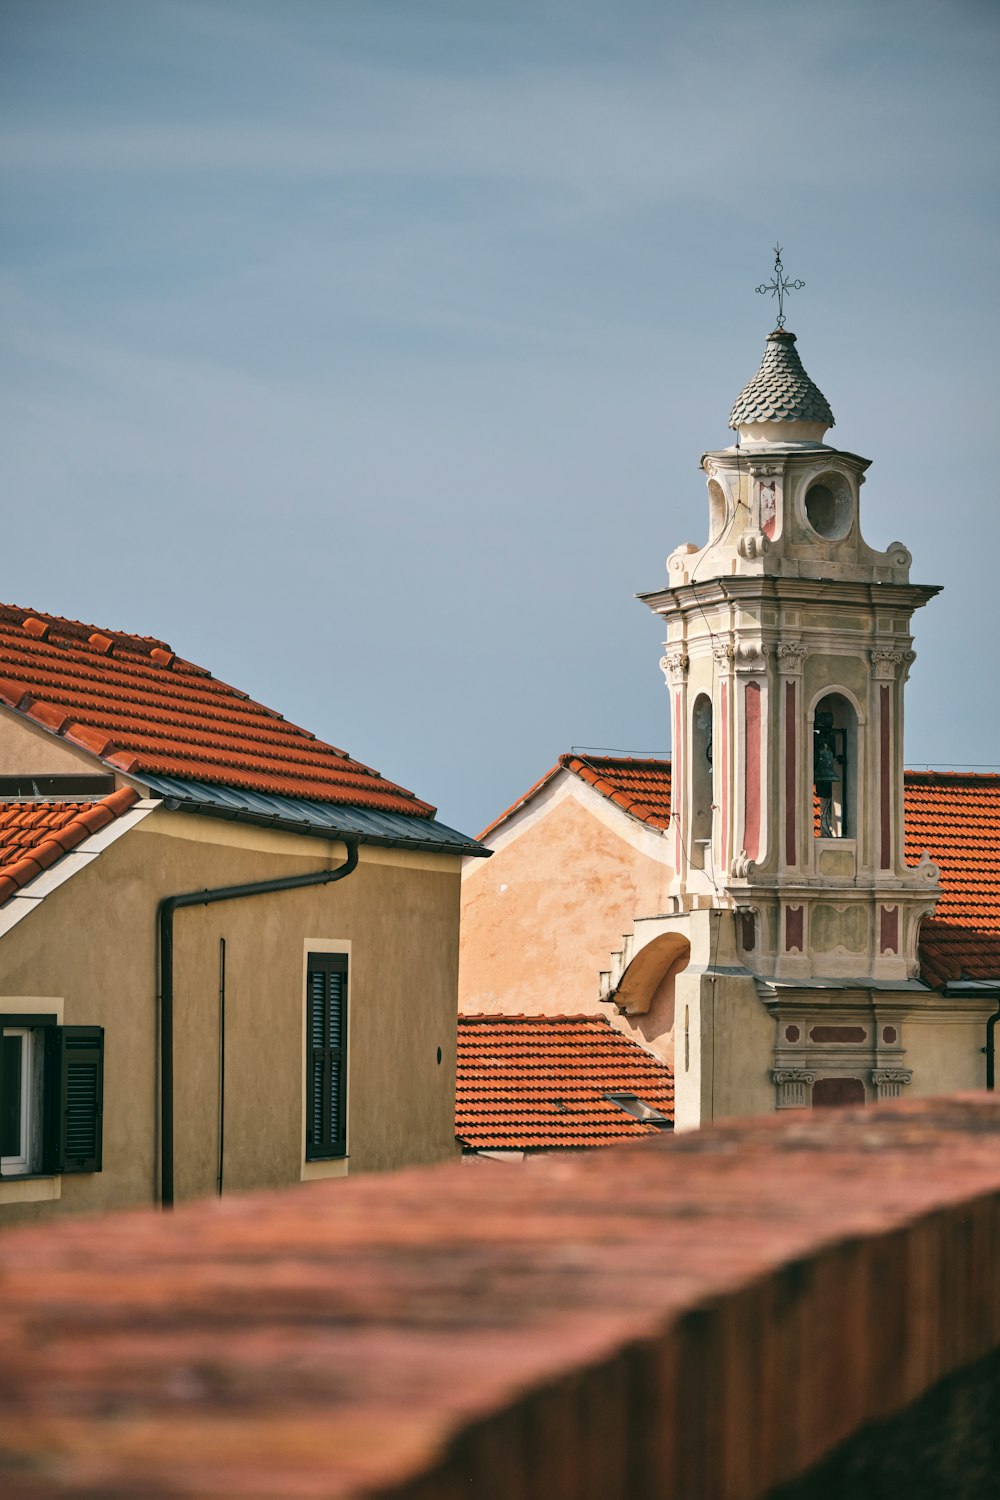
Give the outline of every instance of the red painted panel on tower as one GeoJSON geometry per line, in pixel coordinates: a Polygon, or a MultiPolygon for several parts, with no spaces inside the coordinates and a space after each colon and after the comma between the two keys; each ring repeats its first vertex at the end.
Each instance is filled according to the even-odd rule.
{"type": "Polygon", "coordinates": [[[801,952],[804,946],[804,911],[802,906],[785,906],[785,951],[797,950],[801,952]]]}
{"type": "Polygon", "coordinates": [[[891,867],[891,775],[890,752],[891,744],[890,721],[890,688],[884,684],[880,688],[880,842],[881,852],[880,865],[883,870],[891,867]]]}
{"type": "Polygon", "coordinates": [[[795,683],[789,680],[786,684],[785,764],[785,853],[786,863],[793,866],[797,863],[796,850],[796,698],[795,683]]]}
{"type": "Polygon", "coordinates": [[[721,799],[721,865],[724,872],[728,870],[728,743],[727,682],[723,680],[720,686],[722,748],[721,767],[722,778],[721,799]]]}
{"type": "Polygon", "coordinates": [[[890,952],[895,953],[899,951],[899,906],[887,907],[883,905],[880,909],[880,949],[882,953],[890,952]]]}
{"type": "Polygon", "coordinates": [[[743,849],[749,859],[756,860],[759,852],[760,832],[761,752],[761,692],[759,683],[752,682],[747,685],[745,693],[745,813],[743,849]]]}
{"type": "Polygon", "coordinates": [[[672,790],[675,837],[675,850],[674,865],[675,871],[680,871],[682,867],[681,811],[682,806],[683,765],[682,752],[683,744],[681,706],[681,694],[679,690],[674,694],[674,728],[672,750],[673,765],[672,790]]]}

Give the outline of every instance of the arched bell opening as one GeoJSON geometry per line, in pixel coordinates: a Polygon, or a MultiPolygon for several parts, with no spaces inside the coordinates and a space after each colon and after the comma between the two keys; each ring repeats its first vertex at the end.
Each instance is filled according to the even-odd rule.
{"type": "Polygon", "coordinates": [[[815,837],[822,839],[855,838],[859,821],[857,799],[858,726],[856,711],[848,699],[839,693],[830,693],[817,703],[813,719],[813,758],[812,819],[815,837]]]}
{"type": "Polygon", "coordinates": [[[692,711],[691,756],[691,846],[689,852],[689,860],[692,867],[703,870],[711,861],[711,848],[713,833],[713,711],[711,699],[702,692],[696,697],[692,711]]]}

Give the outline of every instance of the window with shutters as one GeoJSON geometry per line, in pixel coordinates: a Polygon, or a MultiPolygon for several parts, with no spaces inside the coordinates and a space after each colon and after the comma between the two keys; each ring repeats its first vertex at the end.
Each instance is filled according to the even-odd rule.
{"type": "Polygon", "coordinates": [[[0,1022],[0,1177],[100,1171],[102,1163],[103,1064],[104,1033],[101,1027],[57,1026],[54,1016],[2,1014],[0,1022]]]}
{"type": "Polygon", "coordinates": [[[306,1070],[307,1097],[306,1106],[306,1160],[320,1160],[346,1155],[348,963],[346,954],[310,953],[307,961],[306,1070]]]}

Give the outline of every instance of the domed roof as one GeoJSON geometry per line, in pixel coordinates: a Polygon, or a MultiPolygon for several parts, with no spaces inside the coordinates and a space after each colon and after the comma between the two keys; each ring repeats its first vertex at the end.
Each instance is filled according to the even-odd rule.
{"type": "Polygon", "coordinates": [[[780,326],[769,335],[759,370],[738,396],[731,412],[729,424],[734,430],[749,424],[778,421],[823,423],[826,427],[834,425],[834,418],[827,400],[805,372],[795,345],[795,335],[780,326]]]}

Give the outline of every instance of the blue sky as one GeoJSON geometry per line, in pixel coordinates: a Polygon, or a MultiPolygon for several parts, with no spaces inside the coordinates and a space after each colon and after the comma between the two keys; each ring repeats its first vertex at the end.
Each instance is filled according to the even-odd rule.
{"type": "Polygon", "coordinates": [[[998,11],[984,0],[713,3],[475,0],[0,0],[0,325],[2,329],[0,598],[154,635],[438,804],[446,820],[475,832],[572,745],[653,751],[669,746],[657,623],[632,596],[663,581],[666,554],[707,531],[702,451],[727,445],[730,402],[756,368],[774,312],[752,289],[769,275],[776,237],[790,274],[807,282],[788,312],[805,364],[837,415],[832,440],[875,460],[862,499],[866,539],[910,546],[915,580],[946,588],[916,619],[918,656],[907,693],[909,762],[998,764],[993,467],[998,329],[998,11]]]}

